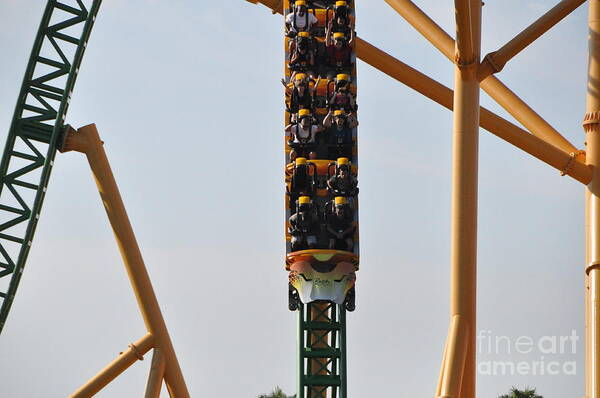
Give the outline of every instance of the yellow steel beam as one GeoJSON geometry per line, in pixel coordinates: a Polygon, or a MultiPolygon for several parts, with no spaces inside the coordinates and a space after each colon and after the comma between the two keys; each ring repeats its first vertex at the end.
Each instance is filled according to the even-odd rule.
{"type": "Polygon", "coordinates": [[[65,142],[64,151],[74,150],[85,154],[95,179],[100,195],[111,225],[126,269],[147,329],[155,337],[155,346],[161,349],[166,361],[165,379],[170,395],[176,398],[188,398],[189,394],[164,320],[156,297],[135,236],[107,157],[95,125],[91,124],[76,131],[70,131],[65,142]]]}
{"type": "MultiPolygon", "coordinates": [[[[591,390],[591,375],[592,365],[591,361],[592,357],[591,352],[592,343],[591,336],[591,303],[590,278],[587,271],[584,276],[585,302],[585,338],[584,342],[585,354],[585,367],[584,371],[585,391],[584,398],[589,398],[591,390]]],[[[589,189],[586,189],[585,198],[585,265],[590,264],[591,232],[590,212],[592,200],[591,194],[589,189]]]]}
{"type": "Polygon", "coordinates": [[[471,0],[455,0],[456,15],[456,33],[457,31],[456,51],[454,59],[458,65],[468,65],[474,61],[474,50],[475,44],[474,33],[472,29],[471,0]]]}
{"type": "Polygon", "coordinates": [[[92,397],[133,364],[139,360],[143,360],[143,356],[154,346],[154,339],[151,333],[147,333],[143,338],[132,344],[130,344],[128,349],[120,354],[117,358],[83,386],[70,396],[70,398],[87,398],[92,397]]]}
{"type": "Polygon", "coordinates": [[[449,35],[430,18],[417,6],[411,0],[385,0],[392,8],[400,14],[403,18],[429,41],[433,45],[449,59],[454,62],[456,44],[453,38],[449,35]]]}
{"type": "MultiPolygon", "coordinates": [[[[562,172],[585,184],[591,180],[591,170],[579,158],[573,157],[557,148],[488,110],[482,107],[480,117],[480,126],[490,132],[503,139],[562,172]]],[[[453,110],[453,91],[447,87],[363,40],[357,37],[356,44],[356,53],[361,59],[372,66],[450,110],[453,110]]]]}
{"type": "Polygon", "coordinates": [[[503,69],[507,62],[549,30],[564,18],[585,2],[587,0],[562,0],[554,7],[508,42],[498,50],[487,55],[481,64],[478,73],[479,81],[483,80],[489,75],[500,72],[503,69]]]}
{"type": "Polygon", "coordinates": [[[587,214],[586,227],[587,258],[586,271],[589,290],[587,294],[588,332],[586,348],[589,352],[586,362],[587,367],[586,372],[588,398],[600,398],[600,86],[600,0],[590,0],[589,13],[589,49],[588,80],[586,104],[586,111],[584,122],[588,155],[587,161],[594,171],[592,179],[587,188],[587,214]]]}
{"type": "MultiPolygon", "coordinates": [[[[546,121],[513,92],[494,76],[490,76],[481,82],[481,88],[504,108],[528,130],[535,135],[568,153],[578,151],[575,147],[546,121]]],[[[384,0],[449,59],[455,62],[455,42],[447,33],[410,0],[384,0]]]]}
{"type": "Polygon", "coordinates": [[[153,352],[152,362],[147,385],[146,390],[145,398],[159,398],[160,396],[165,369],[165,361],[161,349],[155,349],[153,352]]]}

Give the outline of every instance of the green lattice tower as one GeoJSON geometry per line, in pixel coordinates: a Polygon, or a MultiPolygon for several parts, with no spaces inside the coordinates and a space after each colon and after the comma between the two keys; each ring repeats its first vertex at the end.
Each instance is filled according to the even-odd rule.
{"type": "Polygon", "coordinates": [[[301,305],[298,311],[298,365],[297,398],[347,398],[346,361],[346,311],[344,307],[330,302],[314,302],[306,305],[301,305]]]}
{"type": "Polygon", "coordinates": [[[102,0],[48,0],[36,37],[17,102],[0,165],[0,333],[4,325],[13,301],[30,250],[46,192],[57,149],[65,129],[65,119],[86,47],[102,0]]]}

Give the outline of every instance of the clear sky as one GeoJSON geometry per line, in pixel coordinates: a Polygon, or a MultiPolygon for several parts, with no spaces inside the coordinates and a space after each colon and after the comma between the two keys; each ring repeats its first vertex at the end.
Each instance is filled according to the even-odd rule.
{"type": "MultiPolygon", "coordinates": [[[[292,394],[295,381],[295,315],[287,310],[287,276],[284,270],[284,204],[282,128],[283,92],[279,82],[283,68],[282,20],[263,7],[240,0],[203,1],[105,0],[88,48],[67,121],[74,126],[97,123],[149,269],[193,397],[254,397],[279,385],[292,394]]],[[[359,63],[361,231],[361,270],[358,276],[356,311],[348,316],[349,396],[432,397],[448,326],[451,133],[452,114],[367,65],[359,63]]],[[[584,187],[483,130],[480,142],[479,269],[479,328],[482,332],[478,389],[480,397],[493,397],[515,386],[536,386],[545,398],[583,396],[584,187]],[[538,369],[537,375],[486,375],[487,367],[521,363],[538,369]],[[552,353],[552,339],[570,335],[574,329],[580,339],[574,347],[565,338],[564,353],[552,353]],[[559,376],[539,375],[539,369],[556,369],[550,362],[559,363],[559,376]]],[[[0,396],[32,398],[67,396],[145,332],[91,175],[82,155],[71,153],[58,156],[33,248],[8,322],[0,338],[0,396]]],[[[585,140],[581,124],[584,112],[587,53],[587,6],[583,6],[516,58],[498,76],[579,148],[585,140]]],[[[382,0],[357,0],[358,35],[452,87],[453,66],[382,0]]],[[[0,132],[6,133],[45,1],[4,0],[0,2],[0,132]]],[[[487,0],[484,9],[483,53],[495,50],[556,3],[549,0],[487,0]]],[[[135,365],[98,397],[141,397],[150,359],[135,365]]],[[[452,0],[420,0],[416,2],[449,32],[454,32],[452,0]]],[[[482,103],[504,115],[484,94],[482,103]]]]}

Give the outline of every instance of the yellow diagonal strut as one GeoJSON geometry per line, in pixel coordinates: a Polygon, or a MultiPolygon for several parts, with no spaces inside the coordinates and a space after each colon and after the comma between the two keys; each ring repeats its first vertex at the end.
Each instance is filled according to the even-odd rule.
{"type": "MultiPolygon", "coordinates": [[[[73,151],[84,153],[87,158],[112,228],[127,272],[149,335],[145,338],[143,348],[133,344],[127,358],[134,354],[140,357],[151,348],[157,349],[150,374],[148,397],[156,396],[156,389],[160,390],[158,380],[163,372],[166,386],[172,398],[189,398],[189,394],[164,320],[136,239],[101,140],[95,125],[91,124],[76,131],[68,131],[62,152],[73,151]]],[[[90,397],[133,363],[122,356],[107,368],[103,371],[104,375],[98,381],[98,376],[90,381],[71,397],[79,398],[90,397]]]]}

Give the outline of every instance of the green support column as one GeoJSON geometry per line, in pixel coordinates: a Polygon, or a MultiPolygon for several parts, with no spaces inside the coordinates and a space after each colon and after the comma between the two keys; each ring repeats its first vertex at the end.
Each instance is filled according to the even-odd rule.
{"type": "Polygon", "coordinates": [[[298,357],[297,398],[347,398],[346,351],[346,312],[344,308],[334,303],[319,302],[302,305],[298,311],[298,357]]]}

